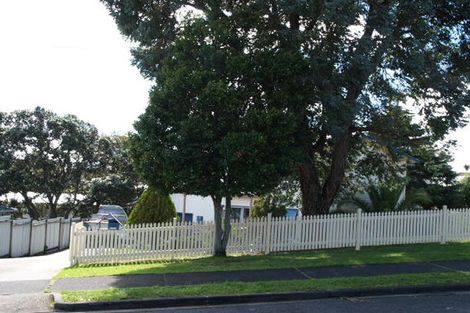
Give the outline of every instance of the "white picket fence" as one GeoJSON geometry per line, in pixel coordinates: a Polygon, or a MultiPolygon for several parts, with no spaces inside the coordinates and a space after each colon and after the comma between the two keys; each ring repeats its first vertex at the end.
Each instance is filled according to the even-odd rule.
{"type": "Polygon", "coordinates": [[[52,250],[62,250],[69,247],[70,237],[70,233],[72,222],[77,220],[59,218],[40,220],[40,221],[28,219],[0,220],[0,257],[18,257],[30,255],[35,255],[48,252],[52,250]]]}
{"type": "MultiPolygon", "coordinates": [[[[470,239],[470,209],[449,209],[445,208],[441,210],[429,211],[413,211],[378,213],[335,214],[303,217],[297,219],[265,217],[232,222],[232,231],[227,250],[228,254],[253,254],[283,251],[292,251],[352,247],[389,245],[457,241],[470,239]]],[[[191,258],[211,255],[213,251],[214,223],[196,224],[177,224],[175,220],[171,223],[136,225],[128,226],[120,230],[97,230],[89,231],[83,228],[73,227],[70,250],[70,264],[105,263],[115,263],[133,261],[184,258],[191,258]]]]}

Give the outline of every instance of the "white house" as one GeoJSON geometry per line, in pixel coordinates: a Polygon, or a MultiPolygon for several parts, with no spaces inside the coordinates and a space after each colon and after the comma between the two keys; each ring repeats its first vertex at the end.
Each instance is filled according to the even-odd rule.
{"type": "MultiPolygon", "coordinates": [[[[171,197],[175,205],[180,219],[182,219],[183,211],[185,214],[185,221],[189,221],[195,223],[199,222],[212,221],[214,220],[214,206],[211,197],[205,197],[194,195],[176,194],[172,194],[171,197]]],[[[242,196],[232,198],[232,208],[235,216],[242,220],[249,217],[250,211],[256,198],[252,196],[242,196]]],[[[225,200],[223,198],[222,205],[225,205],[225,200]]]]}

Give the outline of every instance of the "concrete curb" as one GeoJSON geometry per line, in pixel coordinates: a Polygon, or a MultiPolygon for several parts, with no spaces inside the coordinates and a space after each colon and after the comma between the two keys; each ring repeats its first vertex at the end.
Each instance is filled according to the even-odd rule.
{"type": "Polygon", "coordinates": [[[387,287],[356,289],[344,289],[332,291],[306,292],[276,293],[249,294],[243,295],[209,296],[179,297],[152,299],[128,300],[91,302],[71,303],[63,302],[61,295],[57,293],[53,293],[54,301],[54,310],[61,311],[91,311],[108,310],[160,308],[194,306],[215,305],[285,301],[308,300],[347,297],[362,297],[371,296],[412,294],[445,292],[470,291],[470,284],[459,284],[457,285],[435,285],[387,287]]]}

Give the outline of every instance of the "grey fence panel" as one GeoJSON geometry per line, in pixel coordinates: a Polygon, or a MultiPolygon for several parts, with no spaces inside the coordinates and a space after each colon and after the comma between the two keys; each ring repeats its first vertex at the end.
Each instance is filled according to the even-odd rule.
{"type": "Polygon", "coordinates": [[[60,228],[61,218],[54,218],[56,219],[51,219],[47,220],[47,224],[46,245],[46,251],[49,250],[58,249],[59,247],[59,235],[60,228]]]}
{"type": "Polygon", "coordinates": [[[5,221],[0,221],[0,257],[8,256],[10,253],[10,243],[11,227],[12,223],[11,220],[3,220],[5,221]]]}
{"type": "Polygon", "coordinates": [[[17,257],[24,256],[29,254],[29,250],[30,234],[31,229],[30,225],[31,221],[29,219],[25,220],[13,220],[13,226],[11,242],[11,253],[10,253],[12,257],[17,257]]]}
{"type": "Polygon", "coordinates": [[[63,218],[57,218],[48,220],[34,221],[28,219],[6,220],[0,220],[0,257],[20,257],[30,255],[35,255],[45,253],[52,250],[62,250],[69,247],[70,239],[70,230],[72,223],[79,221],[77,218],[64,220],[63,218]]]}
{"type": "Polygon", "coordinates": [[[46,220],[41,220],[43,221],[33,221],[32,228],[32,232],[30,248],[30,255],[34,255],[39,254],[44,252],[45,242],[46,220]]]}
{"type": "Polygon", "coordinates": [[[60,250],[67,248],[69,245],[70,238],[70,234],[72,219],[61,220],[60,230],[60,234],[59,249],[62,249],[60,250]]]}

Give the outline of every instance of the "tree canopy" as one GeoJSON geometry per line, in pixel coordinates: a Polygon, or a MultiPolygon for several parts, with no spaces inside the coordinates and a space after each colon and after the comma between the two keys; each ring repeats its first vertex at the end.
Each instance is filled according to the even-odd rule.
{"type": "Polygon", "coordinates": [[[48,216],[53,217],[57,216],[57,207],[59,199],[66,189],[82,180],[85,173],[93,168],[95,164],[94,153],[94,144],[98,139],[98,134],[96,128],[89,124],[78,119],[72,115],[59,116],[51,112],[38,107],[32,111],[16,111],[9,114],[4,114],[1,123],[0,128],[2,159],[0,170],[0,185],[2,185],[2,192],[16,192],[22,195],[29,213],[34,218],[39,218],[39,213],[31,197],[38,196],[43,196],[47,202],[49,212],[48,216]]]}
{"type": "MultiPolygon", "coordinates": [[[[464,111],[468,107],[470,6],[466,0],[422,1],[388,0],[288,1],[179,1],[103,0],[122,32],[138,45],[133,51],[134,61],[145,76],[159,81],[161,75],[166,75],[165,63],[175,55],[175,43],[187,36],[188,32],[197,31],[199,40],[185,46],[188,62],[214,65],[214,74],[222,75],[228,85],[239,90],[253,90],[252,98],[261,99],[265,108],[280,108],[289,118],[294,117],[296,130],[295,139],[303,154],[298,163],[303,201],[303,214],[324,213],[328,211],[343,181],[351,152],[355,149],[355,138],[364,134],[400,138],[402,129],[393,126],[397,123],[387,112],[396,107],[411,106],[418,112],[427,134],[440,139],[450,130],[462,125],[464,111]],[[318,158],[326,162],[324,175],[322,175],[318,158]],[[228,71],[230,64],[236,64],[237,71],[228,71]],[[188,51],[203,51],[209,54],[195,54],[188,51]]],[[[199,99],[190,91],[200,80],[191,70],[174,73],[191,77],[183,84],[177,80],[173,81],[185,101],[199,99]]],[[[220,103],[221,87],[215,83],[210,89],[210,99],[220,103]]]]}
{"type": "Polygon", "coordinates": [[[276,107],[266,105],[255,85],[239,84],[235,82],[242,75],[246,55],[230,49],[218,49],[205,40],[208,25],[201,21],[192,22],[174,43],[171,56],[162,63],[162,70],[156,78],[157,83],[151,92],[150,103],[146,111],[135,124],[137,133],[132,136],[133,153],[138,169],[149,184],[157,186],[166,192],[182,192],[212,197],[214,203],[216,232],[215,239],[215,254],[224,255],[230,232],[230,219],[226,217],[222,227],[222,198],[225,198],[225,216],[231,216],[231,198],[236,195],[267,191],[278,183],[281,177],[291,170],[292,160],[294,125],[291,115],[276,107]]]}
{"type": "Polygon", "coordinates": [[[99,136],[96,128],[72,115],[61,116],[39,107],[33,110],[25,110],[6,113],[0,112],[0,196],[10,192],[18,193],[23,197],[25,206],[30,216],[36,219],[40,217],[54,217],[60,214],[67,216],[72,212],[87,216],[102,203],[126,205],[136,200],[140,192],[140,181],[131,164],[126,136],[99,136]],[[44,201],[47,207],[44,211],[44,201]]]}
{"type": "Polygon", "coordinates": [[[94,204],[94,207],[98,207],[102,204],[115,204],[124,208],[128,208],[132,207],[138,196],[138,190],[135,184],[130,180],[120,175],[112,174],[111,175],[101,176],[93,178],[89,181],[89,188],[87,196],[87,201],[94,204]]]}

